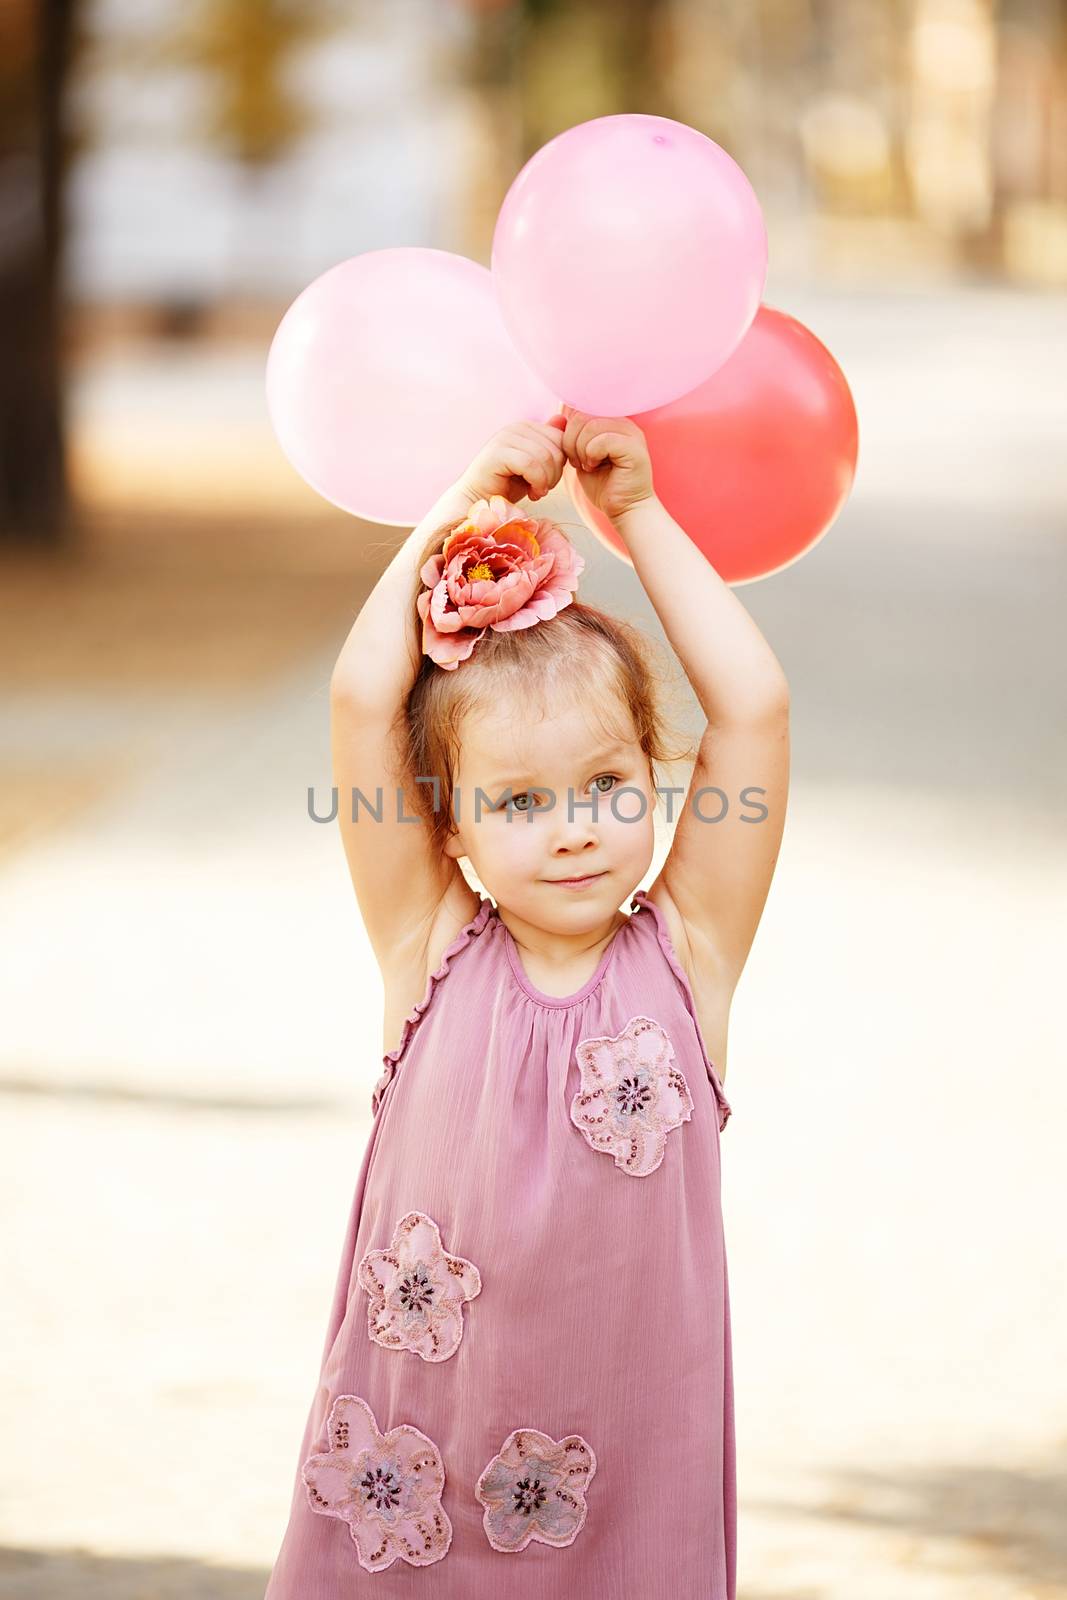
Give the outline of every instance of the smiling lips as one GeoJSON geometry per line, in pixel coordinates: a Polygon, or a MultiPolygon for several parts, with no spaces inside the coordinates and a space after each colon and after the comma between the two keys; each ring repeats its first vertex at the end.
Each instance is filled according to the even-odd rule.
{"type": "Polygon", "coordinates": [[[580,875],[570,878],[566,878],[558,880],[547,880],[553,883],[563,883],[563,884],[587,881],[604,874],[600,873],[580,875]]]}

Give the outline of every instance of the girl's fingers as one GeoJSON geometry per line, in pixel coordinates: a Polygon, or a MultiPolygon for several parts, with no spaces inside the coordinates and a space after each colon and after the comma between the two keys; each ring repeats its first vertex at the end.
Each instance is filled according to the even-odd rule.
{"type": "Polygon", "coordinates": [[[548,492],[550,487],[547,474],[542,464],[538,462],[527,474],[527,480],[530,486],[529,497],[533,499],[540,499],[548,492]]]}
{"type": "Polygon", "coordinates": [[[578,435],[586,420],[585,414],[571,412],[568,416],[567,425],[562,443],[562,449],[568,460],[572,461],[576,460],[575,448],[578,435]]]}
{"type": "Polygon", "coordinates": [[[615,419],[580,413],[573,413],[570,420],[573,427],[573,437],[569,426],[565,447],[569,445],[568,455],[585,471],[589,471],[609,453],[609,448],[602,448],[593,461],[588,452],[593,440],[599,438],[610,439],[616,436],[612,427],[615,419]]]}
{"type": "Polygon", "coordinates": [[[538,442],[550,447],[560,445],[560,436],[562,429],[553,426],[551,422],[544,424],[532,422],[523,425],[528,436],[535,436],[538,442]]]}
{"type": "Polygon", "coordinates": [[[518,464],[514,470],[516,475],[525,481],[531,491],[537,491],[537,497],[542,496],[550,488],[548,466],[540,454],[524,453],[513,458],[518,464]]]}
{"type": "Polygon", "coordinates": [[[507,470],[517,481],[527,485],[530,491],[529,498],[538,499],[549,493],[559,481],[566,461],[559,430],[545,424],[530,422],[519,425],[507,438],[502,454],[507,470]]]}
{"type": "Polygon", "coordinates": [[[621,462],[631,459],[631,453],[628,448],[629,434],[611,425],[615,419],[605,418],[594,418],[589,420],[581,430],[576,441],[575,449],[586,470],[590,470],[608,458],[621,462]]]}
{"type": "Polygon", "coordinates": [[[566,459],[562,448],[558,443],[546,447],[541,457],[545,478],[545,488],[546,492],[550,490],[558,483],[563,471],[566,459]]]}
{"type": "Polygon", "coordinates": [[[602,460],[607,452],[604,442],[607,438],[599,419],[588,419],[577,434],[574,446],[576,457],[584,471],[589,471],[602,460]]]}
{"type": "Polygon", "coordinates": [[[559,482],[566,459],[560,440],[551,432],[544,442],[543,448],[538,452],[544,475],[543,489],[546,494],[559,482]]]}

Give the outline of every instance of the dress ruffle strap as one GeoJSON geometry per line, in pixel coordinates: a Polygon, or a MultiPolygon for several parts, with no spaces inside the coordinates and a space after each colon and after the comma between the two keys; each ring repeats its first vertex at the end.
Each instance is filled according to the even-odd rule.
{"type": "Polygon", "coordinates": [[[719,1110],[719,1131],[723,1130],[732,1111],[717,1071],[709,1058],[696,1010],[695,1003],[689,978],[674,949],[668,925],[660,907],[641,889],[632,897],[631,910],[637,910],[643,907],[652,913],[660,947],[680,986],[687,1008],[694,1023],[707,1075],[715,1094],[719,1110]]]}
{"type": "Polygon", "coordinates": [[[439,967],[429,975],[426,992],[422,1000],[415,1005],[404,1021],[400,1041],[394,1049],[383,1056],[383,1071],[372,1092],[371,1104],[372,1114],[376,1114],[383,1094],[394,1075],[397,1067],[405,1052],[414,1029],[431,1002],[436,984],[445,976],[452,960],[474,936],[481,932],[494,910],[493,900],[481,896],[481,904],[477,913],[459,932],[443,953],[439,967]]]}

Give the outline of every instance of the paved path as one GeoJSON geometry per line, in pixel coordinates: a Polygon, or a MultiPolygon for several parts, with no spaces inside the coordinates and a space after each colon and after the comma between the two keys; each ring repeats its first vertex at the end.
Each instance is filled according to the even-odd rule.
{"type": "MultiPolygon", "coordinates": [[[[778,875],[733,1011],[727,1086],[735,1113],[723,1140],[738,1404],[741,1600],[1044,1600],[1067,1595],[1067,1279],[1063,1228],[1064,1032],[1058,1007],[1065,873],[1061,599],[1066,498],[1046,448],[1055,434],[1053,349],[1066,317],[1061,301],[889,299],[866,306],[779,297],[835,349],[858,392],[869,467],[838,530],[788,574],[742,592],[788,669],[794,694],[794,793],[778,875]]],[[[3,1160],[0,1164],[5,1350],[0,1383],[7,1447],[0,1464],[0,1596],[31,1600],[255,1600],[281,1535],[380,1052],[380,990],[333,830],[308,821],[306,787],[328,785],[326,685],[354,578],[339,568],[335,612],[324,602],[298,651],[255,651],[256,669],[182,687],[180,670],[124,686],[24,672],[0,711],[0,736],[12,772],[110,771],[79,805],[49,813],[0,859],[3,1160]]],[[[588,591],[645,616],[632,576],[589,541],[588,591]]],[[[197,646],[227,621],[202,612],[197,646]]]]}

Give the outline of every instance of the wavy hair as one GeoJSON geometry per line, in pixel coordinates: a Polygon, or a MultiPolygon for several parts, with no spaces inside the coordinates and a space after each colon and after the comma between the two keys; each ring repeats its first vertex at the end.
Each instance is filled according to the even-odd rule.
{"type": "MultiPolygon", "coordinates": [[[[666,702],[679,682],[666,650],[634,624],[575,598],[554,617],[524,629],[500,632],[488,626],[469,657],[452,670],[443,669],[421,650],[422,622],[415,603],[424,586],[420,574],[413,589],[409,611],[409,643],[416,666],[414,682],[397,713],[392,730],[407,806],[429,827],[431,848],[441,853],[454,828],[453,800],[464,726],[469,717],[491,718],[504,704],[520,712],[524,721],[550,716],[559,705],[580,703],[596,720],[607,739],[637,740],[648,760],[654,783],[660,783],[662,766],[695,757],[695,747],[666,713],[666,702]]],[[[418,567],[440,550],[444,538],[456,522],[430,535],[418,567]]]]}

